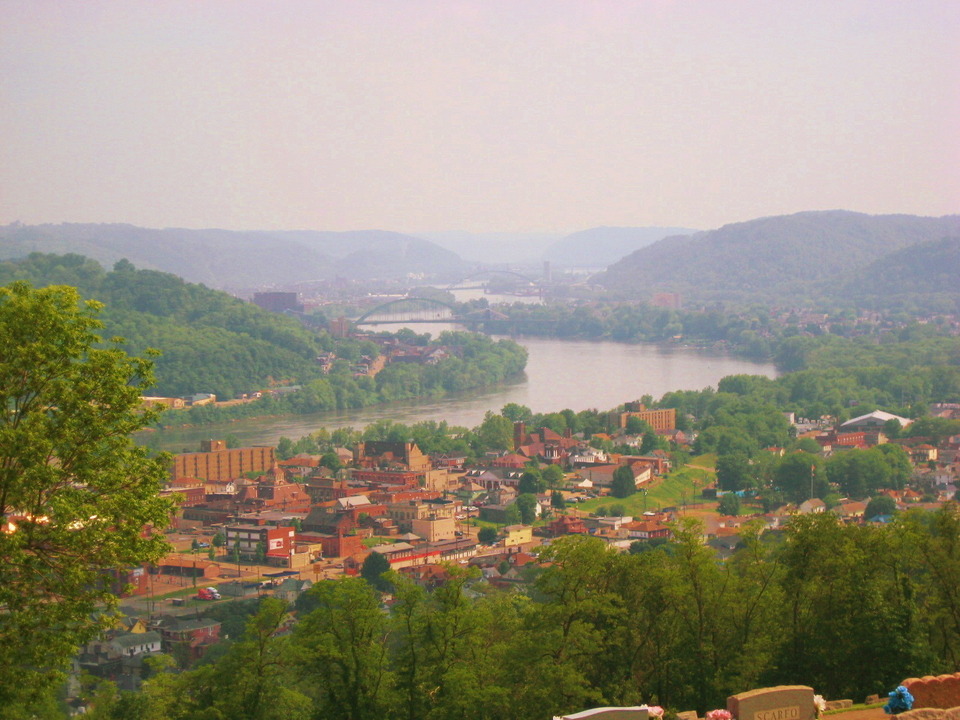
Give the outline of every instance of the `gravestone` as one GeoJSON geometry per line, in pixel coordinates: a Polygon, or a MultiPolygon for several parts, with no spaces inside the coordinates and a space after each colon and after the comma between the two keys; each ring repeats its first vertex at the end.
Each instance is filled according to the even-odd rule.
{"type": "Polygon", "coordinates": [[[561,716],[553,720],[648,720],[649,714],[645,707],[634,706],[636,707],[604,707],[591,709],[572,714],[561,716]]]}
{"type": "Polygon", "coordinates": [[[960,706],[960,673],[946,675],[934,676],[926,676],[922,678],[908,678],[901,683],[914,697],[913,708],[952,708],[960,706]]]}
{"type": "Polygon", "coordinates": [[[807,686],[791,685],[759,689],[731,696],[727,700],[727,709],[738,720],[814,720],[816,713],[813,688],[807,686]]]}
{"type": "Polygon", "coordinates": [[[942,720],[948,711],[938,708],[921,708],[900,713],[894,716],[900,720],[942,720]]]}

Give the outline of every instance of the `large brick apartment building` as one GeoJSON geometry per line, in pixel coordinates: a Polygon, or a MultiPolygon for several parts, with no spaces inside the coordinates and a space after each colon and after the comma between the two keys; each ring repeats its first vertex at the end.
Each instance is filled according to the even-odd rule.
{"type": "Polygon", "coordinates": [[[274,447],[263,446],[228,449],[224,441],[214,440],[201,441],[201,451],[197,453],[187,453],[174,456],[170,480],[181,478],[194,478],[217,482],[222,482],[242,477],[249,472],[264,472],[272,468],[275,463],[274,447]]]}
{"type": "Polygon", "coordinates": [[[619,423],[621,428],[625,428],[630,417],[637,417],[651,426],[654,431],[666,431],[676,428],[676,412],[675,408],[655,409],[647,409],[643,404],[636,402],[626,403],[625,412],[620,414],[619,423]]]}

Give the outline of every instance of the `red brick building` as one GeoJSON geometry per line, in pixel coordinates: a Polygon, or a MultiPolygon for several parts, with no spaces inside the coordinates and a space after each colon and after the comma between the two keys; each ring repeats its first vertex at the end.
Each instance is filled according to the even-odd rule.
{"type": "Polygon", "coordinates": [[[589,530],[581,519],[570,515],[562,515],[545,527],[548,534],[553,537],[575,534],[589,534],[589,530]]]}
{"type": "Polygon", "coordinates": [[[244,487],[237,493],[235,501],[241,512],[254,512],[268,510],[276,510],[293,513],[310,511],[311,499],[303,486],[297,483],[288,482],[284,471],[275,464],[270,470],[256,479],[253,483],[244,487]]]}

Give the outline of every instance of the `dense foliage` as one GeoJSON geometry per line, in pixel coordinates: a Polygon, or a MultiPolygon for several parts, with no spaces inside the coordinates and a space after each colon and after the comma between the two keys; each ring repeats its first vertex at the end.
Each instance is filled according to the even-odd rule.
{"type": "MultiPolygon", "coordinates": [[[[169,425],[223,421],[237,418],[290,413],[308,413],[369,406],[378,403],[427,397],[440,397],[446,394],[494,384],[522,372],[527,360],[526,349],[509,340],[494,340],[482,335],[463,332],[444,332],[429,345],[454,349],[455,354],[432,365],[391,363],[375,376],[356,376],[347,361],[336,363],[330,373],[310,381],[292,393],[265,397],[255,402],[231,407],[202,406],[186,411],[174,411],[164,414],[163,422],[169,425]]],[[[372,353],[377,349],[369,340],[338,340],[335,347],[338,355],[347,358],[373,345],[372,353]]]]}
{"type": "Polygon", "coordinates": [[[592,281],[624,297],[639,298],[661,291],[678,292],[696,303],[723,302],[781,304],[785,298],[809,306],[825,298],[852,303],[874,298],[890,308],[897,299],[925,303],[930,295],[948,287],[946,311],[956,312],[958,297],[955,286],[940,286],[937,266],[931,263],[947,253],[931,252],[929,246],[947,238],[960,238],[960,216],[954,215],[937,218],[896,215],[868,215],[844,211],[826,211],[760,218],[681,238],[674,238],[642,248],[612,265],[592,281]]]}
{"type": "MultiPolygon", "coordinates": [[[[784,370],[792,371],[812,367],[892,364],[902,367],[909,365],[957,363],[960,358],[960,341],[950,334],[950,319],[939,315],[935,322],[919,324],[905,311],[886,315],[882,322],[861,321],[849,307],[831,306],[828,323],[820,324],[805,322],[802,312],[776,313],[765,307],[753,306],[734,312],[725,312],[718,309],[676,310],[644,304],[600,302],[585,303],[536,305],[520,303],[498,308],[504,318],[484,320],[481,326],[485,332],[494,333],[624,342],[668,342],[676,340],[728,350],[755,360],[773,360],[784,370]]],[[[460,313],[468,315],[481,300],[462,304],[460,313]]]]}
{"type": "Polygon", "coordinates": [[[161,350],[155,361],[157,383],[150,393],[166,397],[211,391],[223,400],[272,386],[300,385],[299,392],[270,397],[255,403],[229,408],[200,407],[189,412],[168,413],[165,423],[196,423],[281,413],[302,413],[358,407],[397,400],[436,396],[500,382],[522,371],[526,361],[526,350],[509,340],[494,341],[471,333],[447,333],[431,343],[454,348],[451,356],[434,365],[389,364],[374,377],[358,377],[354,364],[364,356],[376,356],[380,349],[368,339],[338,339],[325,332],[305,329],[297,320],[269,312],[218,291],[185,282],[170,274],[138,269],[122,260],[108,273],[95,262],[77,255],[58,256],[35,253],[22,261],[0,263],[0,284],[24,278],[38,285],[60,283],[76,286],[82,295],[104,303],[104,336],[124,338],[121,347],[137,355],[152,347],[161,350]],[[333,352],[337,358],[330,372],[324,376],[315,358],[322,352],[333,352]]]}
{"type": "Polygon", "coordinates": [[[212,708],[248,718],[528,719],[570,713],[593,706],[655,703],[677,710],[723,708],[728,694],[775,684],[808,684],[830,699],[886,692],[907,677],[954,671],[960,647],[960,629],[952,612],[953,596],[960,573],[960,513],[954,504],[934,514],[909,514],[890,527],[843,526],[830,515],[797,517],[781,535],[760,537],[757,526],[744,530],[744,543],[729,561],[719,563],[694,524],[679,525],[673,542],[636,553],[618,555],[597,538],[565,538],[541,552],[548,567],[528,571],[529,591],[518,593],[493,592],[470,571],[452,568],[449,582],[430,592],[394,576],[396,602],[384,613],[375,589],[359,577],[321,582],[308,592],[310,600],[292,634],[276,635],[283,618],[283,604],[269,599],[249,622],[247,632],[218,663],[177,675],[165,673],[147,681],[141,695],[108,696],[93,718],[127,718],[120,709],[138,697],[157,720],[239,716],[210,714],[212,708]]]}
{"type": "Polygon", "coordinates": [[[143,527],[164,527],[172,505],[158,494],[166,472],[166,457],[152,459],[128,437],[153,419],[140,409],[140,391],[151,382],[150,360],[129,357],[115,346],[99,348],[97,303],[81,303],[75,289],[56,285],[36,291],[24,282],[0,289],[0,428],[0,644],[0,701],[6,717],[8,705],[48,689],[81,645],[110,625],[116,603],[111,573],[158,559],[168,549],[162,535],[144,536],[143,527]]]}
{"type": "Polygon", "coordinates": [[[164,396],[179,396],[197,392],[212,392],[226,399],[283,380],[304,382],[321,375],[314,359],[322,347],[315,337],[295,320],[267,312],[224,293],[186,282],[171,274],[135,269],[129,262],[121,261],[108,273],[98,263],[77,255],[55,256],[36,253],[22,261],[0,263],[0,285],[23,278],[37,285],[62,284],[77,287],[83,297],[94,299],[106,305],[102,317],[105,337],[123,337],[126,350],[140,355],[149,347],[163,351],[155,363],[157,383],[152,393],[164,396]]]}

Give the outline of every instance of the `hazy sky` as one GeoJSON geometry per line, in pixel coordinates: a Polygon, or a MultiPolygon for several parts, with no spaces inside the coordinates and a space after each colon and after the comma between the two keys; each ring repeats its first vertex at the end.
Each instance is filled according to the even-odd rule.
{"type": "Polygon", "coordinates": [[[454,0],[374,2],[359,0],[0,0],[0,222],[126,222],[139,225],[246,229],[571,231],[599,225],[676,225],[706,229],[755,217],[815,209],[936,215],[960,212],[960,0],[616,0],[454,0]]]}

